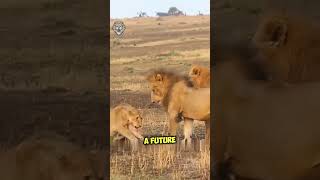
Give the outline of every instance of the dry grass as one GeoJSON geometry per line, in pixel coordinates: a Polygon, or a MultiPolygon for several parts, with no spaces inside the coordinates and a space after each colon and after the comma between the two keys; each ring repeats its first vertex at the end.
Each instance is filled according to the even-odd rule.
{"type": "Polygon", "coordinates": [[[133,154],[127,152],[123,152],[115,153],[111,156],[111,170],[110,168],[111,175],[111,179],[119,179],[123,178],[132,179],[209,179],[210,166],[209,161],[209,151],[202,151],[198,153],[192,152],[184,152],[174,151],[174,148],[168,146],[174,146],[172,145],[158,145],[158,146],[147,148],[142,152],[140,152],[133,154]]]}
{"type": "MultiPolygon", "coordinates": [[[[164,17],[160,20],[156,18],[136,18],[123,20],[127,27],[124,38],[119,39],[114,37],[112,30],[110,43],[111,49],[110,71],[111,93],[110,101],[112,106],[125,102],[137,107],[142,113],[143,121],[141,132],[144,136],[164,135],[168,129],[168,118],[163,108],[158,106],[150,105],[150,94],[147,83],[145,79],[145,74],[152,69],[162,67],[183,73],[187,73],[191,65],[195,63],[208,66],[210,57],[209,38],[209,29],[210,25],[208,16],[196,17],[185,17],[164,17]]],[[[204,150],[199,152],[187,152],[176,150],[176,145],[143,145],[141,141],[138,153],[131,154],[130,151],[126,151],[127,146],[119,146],[117,143],[113,144],[111,159],[111,179],[118,180],[125,179],[209,179],[209,152],[204,150]]],[[[203,122],[195,121],[193,130],[195,138],[204,139],[205,131],[203,122]]],[[[179,140],[183,138],[183,123],[182,121],[178,132],[178,136],[179,140]]]]}

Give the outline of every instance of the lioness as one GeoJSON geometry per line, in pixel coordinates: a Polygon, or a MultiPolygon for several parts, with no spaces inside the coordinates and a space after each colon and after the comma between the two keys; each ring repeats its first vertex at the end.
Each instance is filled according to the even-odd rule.
{"type": "Polygon", "coordinates": [[[221,64],[217,64],[215,71],[214,90],[214,118],[213,143],[214,151],[213,155],[214,163],[217,172],[221,173],[223,169],[222,164],[230,164],[233,171],[237,176],[246,179],[273,180],[315,180],[320,179],[320,142],[319,144],[320,133],[319,129],[320,123],[319,119],[320,115],[320,83],[309,83],[278,87],[270,86],[268,82],[262,81],[250,80],[237,63],[231,61],[221,64]]]}
{"type": "Polygon", "coordinates": [[[291,16],[284,13],[268,13],[259,24],[253,39],[253,44],[257,47],[258,53],[257,58],[272,80],[282,82],[295,83],[309,81],[320,81],[320,37],[319,33],[320,29],[318,25],[313,24],[305,18],[295,16],[291,16]]]}
{"type": "Polygon", "coordinates": [[[206,88],[194,89],[192,86],[192,82],[188,81],[188,77],[179,75],[178,74],[161,69],[154,71],[147,76],[147,79],[150,85],[151,91],[151,100],[153,103],[157,103],[164,106],[169,116],[169,133],[172,135],[176,135],[176,133],[179,121],[177,120],[182,117],[184,120],[184,138],[183,143],[187,140],[189,148],[190,146],[192,132],[193,120],[205,121],[206,125],[206,139],[207,145],[209,145],[210,135],[210,89],[206,88]]]}
{"type": "Polygon", "coordinates": [[[66,141],[63,137],[58,136],[48,137],[38,137],[34,136],[24,141],[17,146],[6,151],[0,153],[0,171],[1,179],[8,180],[50,180],[86,180],[84,179],[93,180],[102,180],[104,177],[99,176],[100,172],[98,172],[101,167],[97,167],[89,152],[87,152],[79,147],[66,141]]]}
{"type": "Polygon", "coordinates": [[[193,83],[193,86],[196,88],[210,88],[210,69],[206,67],[198,65],[193,65],[190,70],[189,72],[189,76],[193,83]]]}
{"type": "MultiPolygon", "coordinates": [[[[118,133],[123,136],[127,138],[130,142],[132,146],[132,150],[136,152],[138,144],[138,139],[143,139],[143,136],[136,130],[141,127],[142,123],[142,118],[138,110],[130,105],[128,104],[120,104],[110,110],[110,137],[115,136],[117,132],[118,133]]],[[[118,136],[117,139],[121,138],[121,136],[118,136]]]]}

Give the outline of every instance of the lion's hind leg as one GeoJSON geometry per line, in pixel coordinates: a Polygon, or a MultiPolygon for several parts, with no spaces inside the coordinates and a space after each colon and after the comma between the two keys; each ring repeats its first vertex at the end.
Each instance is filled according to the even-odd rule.
{"type": "Polygon", "coordinates": [[[192,148],[192,140],[191,135],[192,137],[193,123],[193,119],[185,118],[184,125],[184,139],[183,139],[181,144],[184,150],[186,148],[187,150],[191,150],[192,148]]]}

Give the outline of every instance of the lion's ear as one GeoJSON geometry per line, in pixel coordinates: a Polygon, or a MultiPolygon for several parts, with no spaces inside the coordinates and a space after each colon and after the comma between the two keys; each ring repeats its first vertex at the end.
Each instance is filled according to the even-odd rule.
{"type": "Polygon", "coordinates": [[[279,21],[274,23],[272,32],[270,42],[271,40],[271,44],[277,47],[284,45],[286,41],[288,33],[288,27],[287,22],[283,21],[279,21]]]}
{"type": "Polygon", "coordinates": [[[256,39],[257,43],[261,43],[270,47],[279,47],[285,45],[286,42],[288,37],[288,22],[284,19],[278,19],[266,23],[261,30],[261,32],[256,32],[259,33],[259,39],[256,39]]]}
{"type": "Polygon", "coordinates": [[[192,70],[192,75],[200,76],[201,71],[199,67],[193,67],[192,70]]]}
{"type": "Polygon", "coordinates": [[[156,74],[155,76],[155,80],[158,81],[163,81],[163,76],[162,78],[161,74],[156,74]]]}

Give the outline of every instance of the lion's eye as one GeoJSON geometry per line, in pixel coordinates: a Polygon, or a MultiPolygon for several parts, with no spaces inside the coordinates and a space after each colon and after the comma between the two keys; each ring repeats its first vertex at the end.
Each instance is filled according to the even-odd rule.
{"type": "Polygon", "coordinates": [[[139,117],[136,117],[136,120],[139,120],[139,117]]]}

